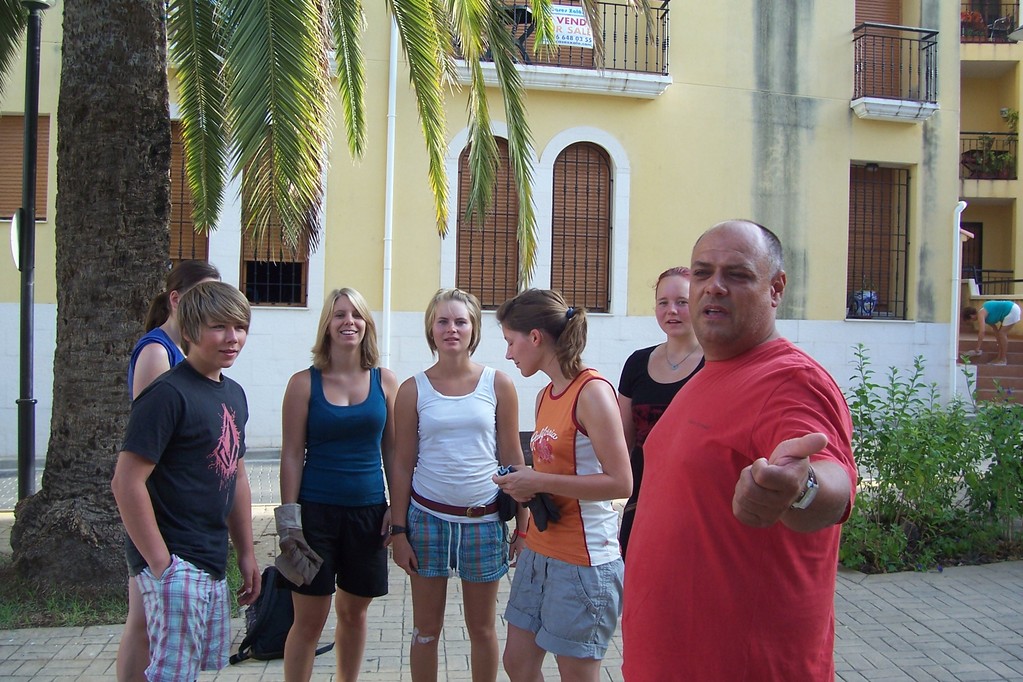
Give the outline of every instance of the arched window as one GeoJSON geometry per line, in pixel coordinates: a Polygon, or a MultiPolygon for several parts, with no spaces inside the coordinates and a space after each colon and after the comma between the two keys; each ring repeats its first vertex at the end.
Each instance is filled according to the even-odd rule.
{"type": "Polygon", "coordinates": [[[509,164],[507,139],[497,138],[499,161],[491,202],[481,223],[477,215],[465,216],[468,203],[470,182],[469,167],[469,147],[465,148],[460,155],[458,173],[457,260],[456,286],[477,296],[483,308],[494,309],[507,299],[513,297],[518,292],[518,250],[516,234],[519,212],[515,180],[509,164]]]}
{"type": "Polygon", "coordinates": [[[611,199],[612,189],[610,157],[604,149],[594,143],[580,142],[566,147],[554,163],[553,177],[551,287],[562,292],[570,305],[583,306],[593,312],[610,312],[611,199]]]}

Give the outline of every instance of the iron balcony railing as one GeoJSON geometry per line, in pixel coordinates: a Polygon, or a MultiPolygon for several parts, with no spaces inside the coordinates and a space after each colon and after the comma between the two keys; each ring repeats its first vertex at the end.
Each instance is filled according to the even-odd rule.
{"type": "Polygon", "coordinates": [[[856,27],[853,32],[855,67],[854,99],[865,97],[935,103],[936,99],[937,69],[937,31],[927,29],[869,22],[865,22],[856,27]]]}
{"type": "Polygon", "coordinates": [[[975,0],[961,3],[961,42],[1004,43],[1009,42],[1008,34],[1017,28],[1019,15],[1019,2],[1001,2],[989,0],[975,0]]]}
{"type": "MultiPolygon", "coordinates": [[[[576,37],[579,31],[568,28],[562,34],[564,43],[553,46],[548,53],[534,54],[536,26],[530,6],[522,0],[513,0],[504,4],[507,24],[517,44],[519,63],[596,70],[600,69],[668,75],[668,0],[652,10],[653,18],[651,22],[626,2],[599,2],[600,24],[589,29],[595,34],[599,32],[604,41],[604,57],[602,65],[592,48],[579,46],[576,37]]],[[[578,0],[562,0],[558,5],[582,7],[578,0]]],[[[483,61],[491,61],[489,54],[484,54],[483,61]]]]}
{"type": "Polygon", "coordinates": [[[1022,283],[1023,280],[1016,279],[1014,271],[1008,270],[987,269],[976,267],[964,266],[962,276],[965,280],[971,278],[977,283],[981,296],[1016,295],[1016,285],[1022,283]]]}
{"type": "Polygon", "coordinates": [[[994,179],[1011,180],[1017,178],[1017,163],[1018,137],[1016,133],[960,132],[960,178],[965,179],[994,179]]]}

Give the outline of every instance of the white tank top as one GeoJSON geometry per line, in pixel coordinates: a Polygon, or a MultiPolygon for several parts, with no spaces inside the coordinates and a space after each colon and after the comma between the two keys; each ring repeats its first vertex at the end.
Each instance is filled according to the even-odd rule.
{"type": "MultiPolygon", "coordinates": [[[[497,458],[496,419],[497,399],[494,387],[495,369],[485,366],[474,392],[463,396],[448,396],[437,393],[424,372],[416,373],[419,448],[417,465],[413,475],[412,488],[421,496],[432,501],[462,507],[485,505],[496,499],[497,487],[491,479],[499,465],[497,458]]],[[[410,504],[432,515],[453,522],[477,522],[497,520],[497,514],[472,518],[444,514],[424,508],[413,499],[410,504]]]]}

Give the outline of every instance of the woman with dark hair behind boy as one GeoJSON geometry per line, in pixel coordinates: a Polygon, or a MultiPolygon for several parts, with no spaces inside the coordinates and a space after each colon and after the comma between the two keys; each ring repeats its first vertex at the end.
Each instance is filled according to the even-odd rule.
{"type": "MultiPolygon", "coordinates": [[[[178,263],[168,273],[164,290],[151,301],[145,321],[145,334],[137,341],[130,357],[127,375],[129,394],[133,400],[158,377],[183,361],[185,344],[175,313],[181,296],[200,282],[221,280],[220,274],[216,267],[206,261],[186,260],[178,263]]],[[[149,651],[145,617],[139,588],[134,580],[129,580],[129,608],[116,659],[116,674],[119,682],[145,681],[144,671],[149,663],[149,651]]]]}
{"type": "Polygon", "coordinates": [[[221,276],[216,267],[206,261],[186,260],[178,263],[167,275],[165,289],[152,300],[145,321],[146,334],[139,339],[132,352],[128,369],[128,384],[132,399],[155,378],[181,362],[184,358],[184,343],[174,313],[181,296],[190,289],[201,282],[221,280],[221,276]]]}

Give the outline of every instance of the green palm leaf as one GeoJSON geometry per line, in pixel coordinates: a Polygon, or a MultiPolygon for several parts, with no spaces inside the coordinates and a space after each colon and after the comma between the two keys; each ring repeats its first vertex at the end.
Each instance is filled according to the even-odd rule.
{"type": "Polygon", "coordinates": [[[181,116],[186,175],[193,199],[193,222],[197,231],[205,232],[214,227],[223,202],[225,176],[228,163],[229,140],[225,117],[226,107],[226,87],[223,70],[225,38],[216,0],[176,0],[170,4],[168,20],[169,53],[172,67],[177,70],[178,100],[181,116]]]}
{"type": "Polygon", "coordinates": [[[493,0],[492,11],[489,15],[488,35],[491,39],[491,49],[498,82],[500,82],[508,128],[509,160],[515,177],[519,203],[517,234],[519,249],[519,286],[523,286],[529,281],[536,264],[535,260],[537,239],[535,209],[532,196],[532,138],[526,114],[524,88],[513,58],[517,50],[511,35],[506,29],[500,9],[500,0],[493,0]]]}
{"type": "Polygon", "coordinates": [[[360,0],[330,0],[329,5],[330,21],[336,55],[338,87],[345,120],[348,146],[352,156],[361,157],[364,153],[366,141],[366,116],[365,89],[366,83],[365,64],[360,42],[360,37],[366,23],[360,0]]]}
{"type": "Polygon", "coordinates": [[[399,39],[410,70],[410,76],[428,155],[428,179],[434,196],[436,219],[439,233],[444,236],[447,230],[447,206],[448,188],[444,160],[446,145],[446,120],[444,106],[443,79],[449,68],[446,63],[451,59],[453,43],[441,41],[450,35],[443,27],[446,17],[443,7],[437,2],[429,0],[389,0],[389,8],[397,26],[399,39]]]}
{"type": "Polygon", "coordinates": [[[27,14],[19,0],[0,0],[0,95],[5,90],[8,80],[8,76],[19,53],[19,43],[27,22],[27,14]]]}
{"type": "Polygon", "coordinates": [[[283,230],[282,238],[286,246],[296,249],[305,242],[314,247],[318,239],[329,116],[325,18],[320,0],[223,0],[229,37],[226,55],[228,78],[229,120],[237,147],[235,174],[242,173],[242,191],[248,202],[244,229],[258,239],[275,219],[283,230]]]}

